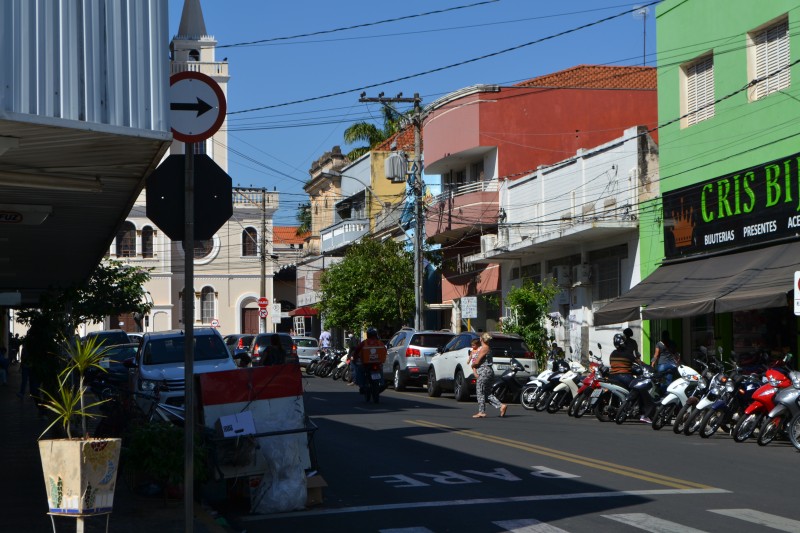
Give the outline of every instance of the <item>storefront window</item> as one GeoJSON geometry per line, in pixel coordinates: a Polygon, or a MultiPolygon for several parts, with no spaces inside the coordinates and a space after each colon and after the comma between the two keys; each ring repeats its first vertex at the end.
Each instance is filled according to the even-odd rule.
{"type": "Polygon", "coordinates": [[[786,352],[796,353],[797,321],[789,308],[785,307],[736,312],[733,313],[733,351],[738,355],[757,353],[763,351],[769,352],[771,356],[776,357],[780,356],[786,352]]]}

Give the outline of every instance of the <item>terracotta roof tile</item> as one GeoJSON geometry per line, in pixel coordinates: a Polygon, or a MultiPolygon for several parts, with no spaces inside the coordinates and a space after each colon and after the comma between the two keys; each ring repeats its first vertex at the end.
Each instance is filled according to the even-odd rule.
{"type": "Polygon", "coordinates": [[[579,65],[568,69],[535,78],[516,84],[517,87],[539,87],[617,89],[657,89],[657,83],[656,68],[650,67],[579,65]]]}
{"type": "MultiPolygon", "coordinates": [[[[397,146],[397,150],[403,150],[413,152],[414,148],[414,129],[411,125],[404,128],[404,129],[388,138],[384,141],[373,148],[374,151],[391,151],[391,145],[396,139],[397,146]]],[[[422,139],[422,131],[421,133],[421,141],[422,139]]]]}
{"type": "Polygon", "coordinates": [[[303,244],[305,239],[311,232],[299,235],[296,234],[298,226],[273,226],[273,244],[276,245],[303,244]]]}

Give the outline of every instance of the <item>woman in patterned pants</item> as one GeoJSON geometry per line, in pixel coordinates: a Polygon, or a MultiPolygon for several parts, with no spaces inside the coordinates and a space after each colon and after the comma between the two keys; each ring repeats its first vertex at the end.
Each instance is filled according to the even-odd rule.
{"type": "Polygon", "coordinates": [[[500,417],[504,417],[507,409],[507,405],[502,403],[492,394],[488,393],[488,387],[490,387],[494,375],[491,366],[491,360],[490,349],[488,343],[492,338],[489,333],[483,333],[480,338],[481,345],[476,355],[472,357],[471,365],[477,377],[477,382],[476,389],[478,405],[478,412],[472,418],[481,418],[486,417],[485,408],[486,399],[493,405],[500,410],[500,417]]]}

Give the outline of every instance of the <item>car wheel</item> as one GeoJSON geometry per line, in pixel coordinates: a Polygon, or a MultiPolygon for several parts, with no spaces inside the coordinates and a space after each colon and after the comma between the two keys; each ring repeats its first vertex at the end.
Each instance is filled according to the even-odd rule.
{"type": "Polygon", "coordinates": [[[396,391],[402,391],[406,389],[406,377],[404,373],[400,370],[399,366],[394,366],[393,382],[393,386],[396,391]]]}
{"type": "Polygon", "coordinates": [[[431,366],[429,370],[428,380],[427,384],[427,388],[429,397],[440,397],[442,393],[441,388],[437,380],[437,377],[434,368],[431,366]]]}
{"type": "Polygon", "coordinates": [[[460,402],[464,402],[469,401],[470,397],[470,392],[463,373],[460,369],[456,373],[454,383],[454,395],[456,400],[460,402]]]}

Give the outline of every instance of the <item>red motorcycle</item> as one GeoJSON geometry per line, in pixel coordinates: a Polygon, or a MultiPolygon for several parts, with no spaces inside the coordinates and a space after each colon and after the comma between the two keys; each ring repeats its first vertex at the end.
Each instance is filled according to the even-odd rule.
{"type": "Polygon", "coordinates": [[[568,415],[577,418],[582,417],[586,412],[590,411],[603,391],[600,384],[609,370],[603,365],[601,359],[597,358],[590,351],[590,373],[584,377],[578,390],[568,409],[568,415]]]}
{"type": "Polygon", "coordinates": [[[735,425],[731,433],[735,442],[743,442],[753,435],[756,429],[760,427],[764,418],[775,406],[774,399],[778,390],[791,386],[792,382],[788,376],[788,370],[782,366],[769,368],[764,377],[766,383],[757,389],[753,394],[750,403],[735,425]]]}

